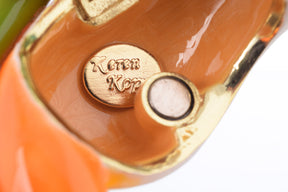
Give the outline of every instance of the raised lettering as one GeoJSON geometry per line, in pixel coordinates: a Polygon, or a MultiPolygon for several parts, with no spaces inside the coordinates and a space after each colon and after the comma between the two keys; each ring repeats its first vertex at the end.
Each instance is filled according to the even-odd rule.
{"type": "Polygon", "coordinates": [[[112,59],[108,62],[107,67],[109,71],[111,71],[115,69],[115,67],[116,63],[114,59],[112,59]]]}
{"type": "Polygon", "coordinates": [[[140,59],[138,58],[135,58],[131,59],[131,69],[133,69],[138,70],[140,67],[140,59]]]}
{"type": "Polygon", "coordinates": [[[107,67],[105,70],[102,64],[106,60],[106,56],[96,56],[90,60],[90,63],[94,66],[92,70],[93,72],[97,72],[99,70],[103,74],[107,74],[108,72],[109,71],[118,70],[118,71],[122,69],[124,71],[129,69],[133,70],[137,70],[140,69],[140,60],[139,58],[127,59],[116,59],[118,60],[112,59],[107,62],[107,67]]]}
{"type": "Polygon", "coordinates": [[[102,67],[102,63],[107,59],[105,58],[107,57],[103,56],[98,57],[100,56],[96,56],[90,60],[90,62],[93,66],[94,64],[93,70],[91,71],[96,72],[97,72],[97,68],[99,69],[101,73],[106,74],[107,74],[107,70],[104,70],[103,65],[102,67]]]}
{"type": "Polygon", "coordinates": [[[125,91],[130,89],[130,93],[135,93],[137,89],[141,86],[142,82],[143,81],[139,78],[132,78],[134,79],[128,78],[123,78],[123,75],[109,75],[106,80],[109,85],[108,89],[112,91],[115,90],[121,93],[125,92],[125,91]],[[122,79],[122,83],[121,81],[122,79]]]}

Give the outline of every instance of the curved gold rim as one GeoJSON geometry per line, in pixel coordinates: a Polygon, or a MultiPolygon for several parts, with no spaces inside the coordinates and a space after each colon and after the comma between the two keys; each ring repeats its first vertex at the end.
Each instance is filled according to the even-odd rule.
{"type": "Polygon", "coordinates": [[[236,62],[232,71],[225,83],[217,85],[209,89],[203,97],[203,105],[200,106],[197,114],[196,114],[193,122],[182,129],[178,129],[176,133],[180,143],[178,148],[167,156],[164,160],[159,163],[141,166],[129,166],[112,159],[99,153],[93,148],[82,138],[78,135],[70,130],[63,120],[57,116],[49,106],[45,103],[37,92],[30,75],[28,64],[29,55],[39,40],[52,25],[75,7],[72,0],[54,0],[42,13],[34,25],[26,33],[20,44],[20,52],[21,64],[20,66],[23,78],[28,88],[30,93],[51,118],[66,131],[75,136],[84,144],[93,151],[110,167],[115,170],[119,170],[128,174],[133,174],[145,176],[161,173],[179,165],[187,159],[207,138],[216,126],[226,110],[247,74],[257,59],[268,44],[276,34],[282,22],[286,4],[284,0],[274,0],[272,6],[269,17],[264,25],[258,32],[236,62]],[[263,33],[265,27],[269,27],[268,33],[263,33]],[[213,112],[217,108],[217,113],[213,112]]]}

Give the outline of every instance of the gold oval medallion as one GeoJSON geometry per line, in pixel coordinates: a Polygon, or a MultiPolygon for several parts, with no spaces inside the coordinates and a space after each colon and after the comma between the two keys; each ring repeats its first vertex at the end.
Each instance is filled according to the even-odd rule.
{"type": "Polygon", "coordinates": [[[147,52],[135,46],[124,44],[118,44],[106,47],[95,54],[90,58],[85,67],[83,75],[85,88],[93,98],[107,105],[115,107],[132,107],[134,104],[134,100],[135,94],[138,89],[144,82],[148,78],[154,74],[160,72],[160,68],[156,60],[147,52]]]}

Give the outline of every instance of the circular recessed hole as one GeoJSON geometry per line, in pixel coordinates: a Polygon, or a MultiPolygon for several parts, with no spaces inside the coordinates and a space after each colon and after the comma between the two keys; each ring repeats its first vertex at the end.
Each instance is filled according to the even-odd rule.
{"type": "Polygon", "coordinates": [[[192,111],[194,104],[194,99],[193,94],[191,90],[187,84],[182,80],[175,77],[162,77],[154,82],[151,86],[148,93],[148,99],[150,106],[156,114],[163,118],[170,120],[177,120],[181,119],[185,117],[192,111]]]}

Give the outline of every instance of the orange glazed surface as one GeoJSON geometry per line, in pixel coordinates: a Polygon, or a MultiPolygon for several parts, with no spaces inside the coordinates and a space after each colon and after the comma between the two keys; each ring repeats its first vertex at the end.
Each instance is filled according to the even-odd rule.
{"type": "Polygon", "coordinates": [[[92,26],[84,23],[79,19],[75,10],[72,11],[53,26],[38,43],[30,57],[30,70],[36,86],[40,94],[48,104],[68,126],[70,130],[81,137],[98,151],[108,156],[128,164],[141,165],[158,159],[170,152],[178,145],[173,130],[141,126],[136,120],[133,108],[125,109],[118,109],[106,106],[91,99],[83,88],[81,75],[83,68],[90,56],[103,47],[115,43],[126,43],[134,45],[146,50],[155,57],[163,71],[180,73],[192,81],[202,94],[210,87],[224,81],[230,73],[234,63],[268,17],[272,0],[176,0],[143,0],[107,23],[99,26],[92,26]]]}
{"type": "Polygon", "coordinates": [[[29,94],[27,86],[23,83],[23,77],[20,73],[19,66],[19,60],[13,57],[14,52],[7,59],[0,72],[0,171],[0,192],[22,192],[39,191],[44,192],[59,191],[63,192],[70,191],[89,191],[102,192],[106,191],[106,185],[109,176],[107,170],[103,168],[101,163],[96,155],[85,147],[79,140],[75,139],[66,131],[61,130],[61,127],[36,103],[34,98],[29,94]]]}

